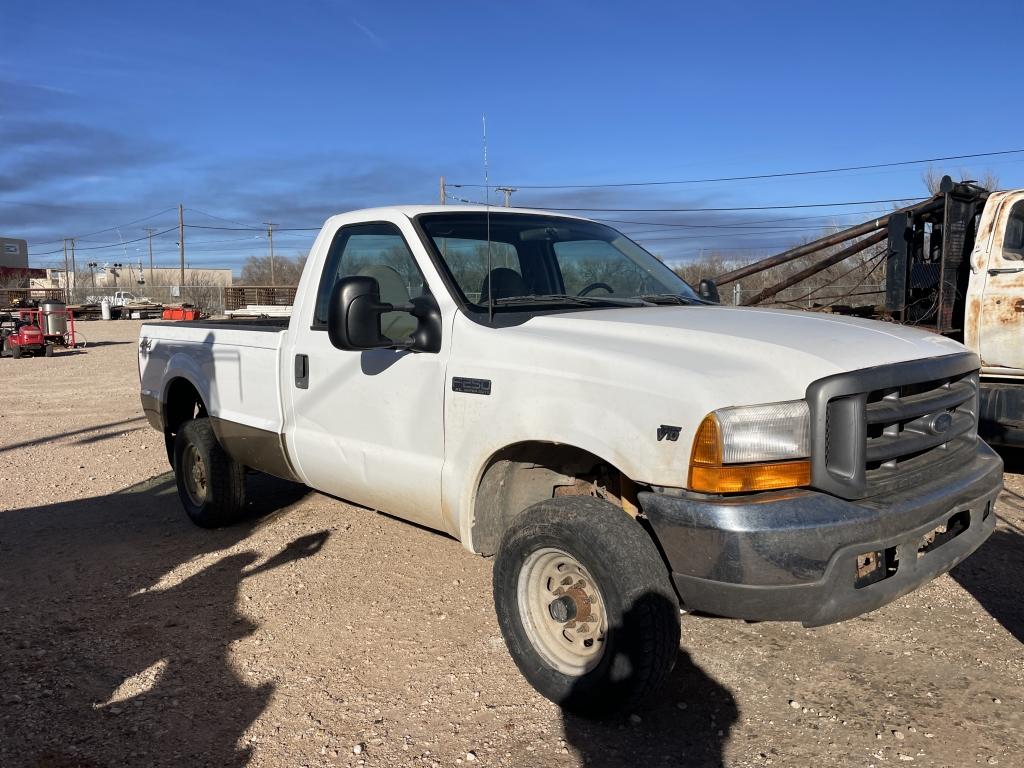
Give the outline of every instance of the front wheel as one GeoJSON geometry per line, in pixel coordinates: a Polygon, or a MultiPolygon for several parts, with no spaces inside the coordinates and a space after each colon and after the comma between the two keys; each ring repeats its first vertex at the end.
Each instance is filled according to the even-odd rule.
{"type": "Polygon", "coordinates": [[[538,692],[567,710],[584,714],[599,715],[635,706],[657,689],[671,672],[678,654],[680,627],[678,602],[659,552],[643,528],[619,508],[591,497],[566,497],[539,502],[522,513],[504,535],[495,560],[493,590],[498,619],[505,642],[520,671],[538,692]]]}
{"type": "Polygon", "coordinates": [[[208,418],[198,418],[185,423],[176,435],[174,442],[174,470],[179,497],[189,517],[196,525],[206,528],[224,527],[239,521],[244,515],[245,491],[245,468],[230,457],[219,443],[208,418]]]}

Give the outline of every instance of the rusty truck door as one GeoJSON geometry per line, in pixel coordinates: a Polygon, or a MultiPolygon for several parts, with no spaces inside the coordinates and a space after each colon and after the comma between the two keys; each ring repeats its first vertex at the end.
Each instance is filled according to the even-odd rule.
{"type": "Polygon", "coordinates": [[[988,200],[978,228],[978,235],[971,261],[972,273],[970,280],[965,334],[968,345],[977,349],[985,367],[1005,369],[1009,375],[1024,375],[1024,191],[994,193],[988,200]]]}

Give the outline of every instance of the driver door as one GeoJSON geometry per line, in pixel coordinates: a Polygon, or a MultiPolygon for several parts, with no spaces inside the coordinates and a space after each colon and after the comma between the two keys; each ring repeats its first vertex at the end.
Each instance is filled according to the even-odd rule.
{"type": "MultiPolygon", "coordinates": [[[[308,313],[310,331],[297,333],[289,365],[296,365],[296,376],[291,383],[294,425],[293,452],[305,480],[317,490],[435,528],[441,528],[441,469],[444,453],[443,413],[444,375],[449,346],[445,338],[440,353],[418,353],[396,350],[342,351],[331,345],[326,328],[328,297],[337,279],[352,275],[369,275],[379,280],[382,300],[399,305],[426,291],[423,275],[400,228],[390,221],[343,226],[337,231],[323,266],[314,309],[308,313]]],[[[396,340],[413,333],[417,323],[411,315],[395,311],[382,317],[382,333],[396,340]]]]}
{"type": "MultiPolygon", "coordinates": [[[[979,310],[976,316],[978,348],[984,367],[1011,369],[1015,372],[1024,373],[1024,194],[1015,193],[1008,196],[993,214],[995,219],[987,262],[971,277],[981,279],[983,287],[979,310]]],[[[984,231],[986,222],[982,220],[978,230],[984,231]]]]}

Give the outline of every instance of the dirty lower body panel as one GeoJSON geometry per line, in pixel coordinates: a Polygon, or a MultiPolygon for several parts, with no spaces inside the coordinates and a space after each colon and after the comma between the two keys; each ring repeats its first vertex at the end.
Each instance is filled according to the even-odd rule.
{"type": "Polygon", "coordinates": [[[955,471],[932,483],[901,492],[851,502],[811,489],[718,498],[641,493],[640,503],[672,568],[673,579],[684,607],[719,615],[755,620],[796,620],[810,627],[844,620],[883,606],[952,568],[979,547],[995,528],[994,504],[1002,486],[1002,459],[980,441],[973,455],[955,471]]]}
{"type": "Polygon", "coordinates": [[[989,443],[1002,446],[1024,447],[1024,381],[1016,382],[990,382],[982,380],[979,390],[979,434],[989,443]]]}

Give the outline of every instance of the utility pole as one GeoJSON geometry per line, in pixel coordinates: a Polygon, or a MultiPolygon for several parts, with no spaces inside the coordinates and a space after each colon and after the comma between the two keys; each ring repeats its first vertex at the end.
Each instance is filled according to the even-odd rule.
{"type": "Polygon", "coordinates": [[[439,187],[440,197],[439,202],[442,206],[446,204],[446,180],[444,175],[440,175],[440,182],[439,187]]]}
{"type": "Polygon", "coordinates": [[[276,286],[275,269],[273,243],[273,227],[276,225],[272,222],[264,222],[268,227],[269,253],[271,287],[276,286]]]}
{"type": "Polygon", "coordinates": [[[154,228],[148,227],[146,229],[148,237],[148,245],[149,263],[150,279],[149,281],[151,288],[154,284],[154,277],[153,256],[152,239],[154,231],[154,228]]]}
{"type": "Polygon", "coordinates": [[[77,271],[75,261],[75,238],[70,238],[71,248],[71,283],[69,286],[71,301],[72,305],[75,301],[77,290],[77,271]]]}
{"type": "Polygon", "coordinates": [[[512,193],[518,191],[517,188],[505,187],[496,187],[495,190],[503,193],[504,199],[503,206],[507,208],[511,207],[510,202],[512,193]]]}
{"type": "Polygon", "coordinates": [[[183,212],[183,205],[180,203],[178,207],[179,219],[179,299],[185,283],[185,236],[183,212]]]}
{"type": "Polygon", "coordinates": [[[67,238],[63,238],[64,271],[64,277],[65,299],[69,299],[70,295],[69,259],[68,254],[68,242],[67,238]]]}

